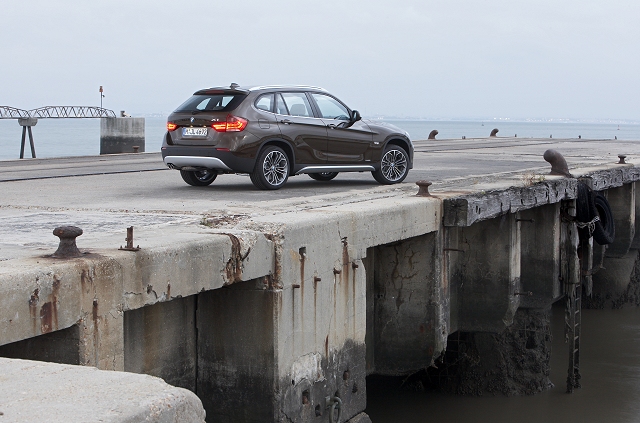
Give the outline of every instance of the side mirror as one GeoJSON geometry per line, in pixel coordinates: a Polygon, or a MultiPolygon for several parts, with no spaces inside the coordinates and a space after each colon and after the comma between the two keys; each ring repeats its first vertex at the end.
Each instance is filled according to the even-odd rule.
{"type": "Polygon", "coordinates": [[[354,123],[362,119],[360,114],[357,110],[353,110],[351,113],[351,119],[350,119],[352,123],[354,123]]]}

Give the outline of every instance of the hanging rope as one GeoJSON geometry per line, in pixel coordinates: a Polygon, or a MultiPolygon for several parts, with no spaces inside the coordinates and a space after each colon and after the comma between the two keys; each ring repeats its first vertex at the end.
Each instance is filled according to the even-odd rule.
{"type": "Polygon", "coordinates": [[[599,216],[595,216],[591,221],[587,222],[582,222],[576,221],[576,226],[581,229],[587,227],[588,227],[589,231],[589,237],[593,236],[592,235],[595,230],[596,222],[600,221],[600,220],[599,216]]]}

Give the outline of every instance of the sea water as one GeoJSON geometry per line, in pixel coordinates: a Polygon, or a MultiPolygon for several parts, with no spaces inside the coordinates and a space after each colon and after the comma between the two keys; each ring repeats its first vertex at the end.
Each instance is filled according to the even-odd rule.
{"type": "MultiPolygon", "coordinates": [[[[526,138],[566,138],[601,139],[640,140],[640,124],[584,123],[554,122],[475,121],[385,120],[408,132],[412,140],[425,140],[433,129],[438,131],[437,139],[451,139],[488,137],[494,128],[499,129],[498,136],[514,136],[526,138]]],[[[36,126],[32,127],[36,156],[40,158],[55,157],[98,155],[100,150],[100,119],[39,119],[36,126]]],[[[22,132],[22,128],[15,119],[0,120],[0,160],[19,159],[22,132]]],[[[166,117],[146,117],[145,122],[146,152],[159,151],[165,131],[166,117]]],[[[31,157],[28,136],[26,136],[24,157],[31,157]]]]}
{"type": "Polygon", "coordinates": [[[581,363],[581,387],[570,394],[566,394],[566,382],[569,360],[569,347],[564,341],[564,307],[553,307],[552,330],[553,334],[550,379],[555,386],[550,390],[531,396],[507,397],[500,395],[486,395],[481,397],[448,395],[431,392],[402,391],[393,386],[367,385],[367,411],[374,423],[471,422],[506,423],[636,423],[640,422],[640,307],[632,306],[616,310],[582,310],[581,363]]]}

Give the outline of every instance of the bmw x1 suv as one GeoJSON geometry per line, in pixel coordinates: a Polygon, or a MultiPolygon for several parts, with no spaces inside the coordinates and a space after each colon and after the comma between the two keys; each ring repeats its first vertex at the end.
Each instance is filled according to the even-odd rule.
{"type": "Polygon", "coordinates": [[[362,119],[358,111],[348,108],[345,104],[322,88],[301,86],[276,86],[242,87],[233,83],[228,87],[217,87],[199,90],[168,117],[167,130],[161,150],[164,162],[169,168],[178,169],[185,183],[195,186],[210,185],[220,173],[248,173],[252,182],[259,189],[272,190],[281,188],[290,176],[305,174],[316,180],[328,181],[336,177],[339,172],[371,172],[376,181],[382,184],[395,184],[404,180],[413,162],[413,145],[406,132],[392,125],[362,119]]]}

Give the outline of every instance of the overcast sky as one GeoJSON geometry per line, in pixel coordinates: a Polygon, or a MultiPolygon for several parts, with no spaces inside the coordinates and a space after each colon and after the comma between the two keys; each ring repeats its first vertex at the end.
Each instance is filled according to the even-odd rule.
{"type": "Polygon", "coordinates": [[[0,19],[0,104],[27,109],[48,105],[100,105],[99,86],[105,86],[104,107],[138,114],[171,111],[197,89],[236,82],[240,84],[302,84],[322,86],[365,115],[410,116],[432,118],[548,117],[587,119],[640,119],[640,0],[419,0],[370,1],[332,0],[315,1],[255,0],[218,1],[114,0],[2,0],[0,19]]]}

